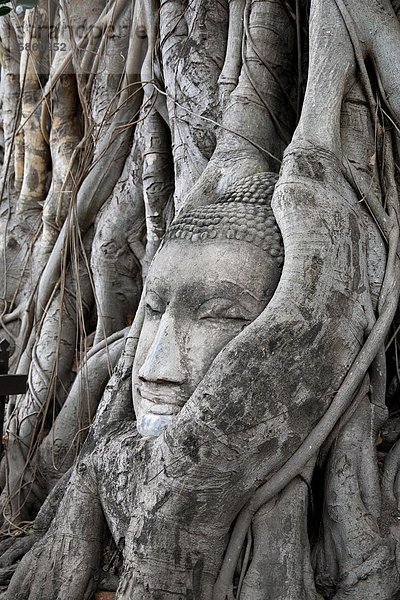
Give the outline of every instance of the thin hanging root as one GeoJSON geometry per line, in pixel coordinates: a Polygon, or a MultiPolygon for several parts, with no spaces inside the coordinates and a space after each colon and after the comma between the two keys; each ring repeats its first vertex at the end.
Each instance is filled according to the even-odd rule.
{"type": "Polygon", "coordinates": [[[46,143],[50,145],[50,138],[48,128],[48,124],[51,119],[51,113],[47,98],[45,98],[43,102],[42,109],[40,115],[40,128],[43,138],[46,143]]]}
{"type": "Polygon", "coordinates": [[[253,543],[253,537],[251,527],[250,527],[247,534],[247,540],[244,558],[241,570],[236,599],[240,600],[241,593],[245,577],[250,561],[250,555],[253,543]]]}
{"type": "Polygon", "coordinates": [[[15,181],[14,185],[17,192],[21,192],[23,182],[24,174],[25,143],[24,138],[24,131],[21,129],[15,138],[14,164],[15,177],[15,181]]]}

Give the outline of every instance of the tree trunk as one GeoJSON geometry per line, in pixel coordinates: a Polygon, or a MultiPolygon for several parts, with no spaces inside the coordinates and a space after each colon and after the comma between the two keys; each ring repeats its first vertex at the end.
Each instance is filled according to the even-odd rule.
{"type": "Polygon", "coordinates": [[[0,557],[0,578],[6,599],[47,600],[92,598],[105,571],[120,599],[273,600],[393,600],[400,593],[399,531],[400,465],[398,300],[400,293],[398,172],[400,119],[399,2],[386,0],[194,0],[152,1],[100,0],[86,7],[76,0],[64,0],[54,5],[38,0],[33,8],[0,17],[4,159],[2,171],[0,327],[12,344],[12,369],[30,374],[27,394],[9,400],[3,439],[5,452],[0,471],[3,532],[15,541],[0,557]],[[261,285],[260,266],[271,265],[261,308],[243,318],[243,297],[261,301],[250,286],[261,285]],[[139,397],[161,429],[153,438],[141,430],[139,397]],[[224,290],[246,274],[249,281],[228,305],[224,290]],[[230,271],[222,271],[233,248],[241,248],[230,271]],[[179,408],[159,396],[177,393],[179,408]],[[249,248],[262,252],[262,260],[251,262],[249,248]],[[202,301],[210,278],[215,287],[202,301]]]}

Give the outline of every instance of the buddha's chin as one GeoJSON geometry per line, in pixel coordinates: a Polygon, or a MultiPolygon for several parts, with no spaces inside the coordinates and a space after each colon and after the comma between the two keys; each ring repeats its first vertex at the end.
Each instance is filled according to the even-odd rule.
{"type": "Polygon", "coordinates": [[[144,437],[155,437],[159,436],[176,417],[176,415],[162,415],[148,413],[138,419],[137,424],[137,429],[140,434],[144,437]]]}

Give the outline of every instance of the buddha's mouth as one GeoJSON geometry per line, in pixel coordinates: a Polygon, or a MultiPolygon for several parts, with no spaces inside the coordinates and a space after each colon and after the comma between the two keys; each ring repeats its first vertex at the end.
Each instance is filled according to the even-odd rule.
{"type": "Polygon", "coordinates": [[[149,413],[156,415],[165,416],[172,416],[178,414],[181,409],[182,408],[176,405],[162,403],[160,404],[156,404],[152,407],[149,409],[149,413]]]}
{"type": "Polygon", "coordinates": [[[148,404],[147,406],[148,412],[157,415],[174,415],[179,412],[186,402],[186,398],[183,397],[182,390],[179,388],[167,388],[164,386],[153,385],[151,386],[144,384],[137,386],[137,391],[140,397],[148,404]]]}

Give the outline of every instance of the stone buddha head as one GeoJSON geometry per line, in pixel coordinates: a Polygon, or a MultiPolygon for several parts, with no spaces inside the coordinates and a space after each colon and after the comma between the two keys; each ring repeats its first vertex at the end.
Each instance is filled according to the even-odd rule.
{"type": "Polygon", "coordinates": [[[133,399],[139,433],[145,436],[158,436],[176,416],[195,390],[219,352],[263,311],[273,295],[280,277],[283,261],[283,244],[271,207],[271,200],[277,177],[274,173],[261,173],[238,181],[234,190],[220,197],[211,204],[179,213],[167,232],[164,241],[149,270],[145,292],[145,315],[133,367],[133,399]]]}

